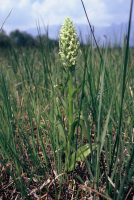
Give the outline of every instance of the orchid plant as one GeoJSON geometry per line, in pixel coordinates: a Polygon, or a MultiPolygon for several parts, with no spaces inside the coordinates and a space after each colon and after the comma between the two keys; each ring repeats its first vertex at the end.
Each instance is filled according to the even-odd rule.
{"type": "MultiPolygon", "coordinates": [[[[66,132],[62,125],[60,120],[58,124],[59,132],[59,137],[62,142],[63,140],[63,145],[65,148],[65,171],[72,170],[75,165],[75,167],[77,166],[76,161],[81,161],[85,159],[91,152],[89,147],[89,143],[81,147],[77,150],[77,152],[72,153],[71,150],[71,142],[74,137],[74,132],[77,125],[81,126],[82,130],[82,132],[86,137],[88,140],[88,135],[83,120],[79,119],[78,121],[78,116],[74,120],[74,111],[73,113],[74,100],[75,94],[81,89],[81,85],[77,88],[74,87],[74,77],[76,64],[78,60],[79,47],[80,45],[75,26],[73,24],[72,20],[67,16],[65,20],[65,23],[62,25],[59,37],[59,53],[61,62],[65,72],[69,75],[68,81],[69,99],[68,101],[69,105],[69,113],[68,117],[69,125],[68,133],[66,133],[66,132]]],[[[65,102],[61,95],[60,97],[61,102],[62,100],[62,105],[66,108],[68,107],[65,102]]],[[[59,90],[59,86],[55,86],[56,89],[59,90]]],[[[58,103],[59,99],[57,97],[57,105],[59,105],[58,103]]],[[[59,112],[59,107],[57,110],[57,116],[59,112]]]]}

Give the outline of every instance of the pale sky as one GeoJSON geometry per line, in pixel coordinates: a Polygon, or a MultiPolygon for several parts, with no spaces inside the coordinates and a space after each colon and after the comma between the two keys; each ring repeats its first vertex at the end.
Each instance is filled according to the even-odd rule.
{"type": "MultiPolygon", "coordinates": [[[[43,26],[43,22],[45,26],[50,25],[59,25],[63,24],[66,16],[70,17],[74,24],[87,24],[87,20],[82,6],[81,0],[25,0],[0,0],[0,27],[3,22],[10,12],[12,10],[11,14],[4,24],[3,29],[8,33],[13,30],[19,29],[25,31],[28,29],[36,27],[36,21],[40,20],[40,26],[43,26]]],[[[131,0],[83,0],[90,21],[92,25],[97,26],[108,26],[114,23],[119,24],[128,21],[129,17],[130,5],[131,0]]],[[[134,13],[132,19],[134,20],[134,13]]]]}

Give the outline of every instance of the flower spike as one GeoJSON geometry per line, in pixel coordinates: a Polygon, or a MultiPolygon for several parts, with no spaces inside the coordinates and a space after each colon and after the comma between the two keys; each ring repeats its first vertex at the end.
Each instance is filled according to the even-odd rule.
{"type": "Polygon", "coordinates": [[[59,38],[59,52],[63,66],[66,67],[74,67],[76,63],[77,53],[78,55],[79,42],[77,35],[76,29],[69,17],[67,16],[65,19],[65,23],[63,24],[60,33],[61,31],[59,38]]]}

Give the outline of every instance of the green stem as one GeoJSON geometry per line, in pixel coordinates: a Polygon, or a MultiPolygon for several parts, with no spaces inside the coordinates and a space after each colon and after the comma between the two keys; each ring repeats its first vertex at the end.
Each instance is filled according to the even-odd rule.
{"type": "Polygon", "coordinates": [[[66,159],[66,170],[69,169],[70,164],[70,160],[68,159],[70,159],[71,149],[71,143],[72,133],[73,135],[72,131],[73,115],[73,100],[72,96],[73,88],[73,73],[72,68],[69,68],[69,135],[67,144],[66,159]]]}
{"type": "Polygon", "coordinates": [[[73,116],[73,100],[72,96],[73,88],[73,78],[71,68],[69,71],[69,139],[70,139],[72,134],[72,130],[73,116]]]}

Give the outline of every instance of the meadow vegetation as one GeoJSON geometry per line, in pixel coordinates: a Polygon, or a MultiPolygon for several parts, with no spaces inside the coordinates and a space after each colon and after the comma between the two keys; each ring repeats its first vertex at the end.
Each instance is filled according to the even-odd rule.
{"type": "MultiPolygon", "coordinates": [[[[70,117],[69,100],[69,75],[65,70],[59,56],[59,48],[56,46],[51,48],[50,40],[46,38],[45,46],[39,34],[39,46],[35,48],[19,48],[11,46],[5,49],[1,49],[0,64],[0,199],[100,199],[123,200],[132,199],[134,191],[134,88],[133,83],[134,71],[133,67],[134,63],[134,49],[129,47],[129,26],[128,31],[128,40],[124,40],[123,46],[118,48],[113,48],[106,42],[103,47],[94,46],[92,43],[80,44],[78,58],[80,58],[75,67],[73,83],[73,93],[71,99],[73,108],[71,130],[69,124],[70,117]]],[[[92,32],[90,35],[92,42],[92,32]]]]}

